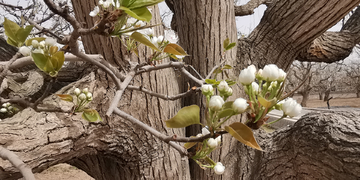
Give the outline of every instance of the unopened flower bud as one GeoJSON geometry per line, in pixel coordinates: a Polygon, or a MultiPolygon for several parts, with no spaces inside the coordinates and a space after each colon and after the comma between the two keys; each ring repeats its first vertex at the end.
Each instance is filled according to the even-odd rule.
{"type": "Polygon", "coordinates": [[[225,92],[226,97],[227,96],[231,96],[233,93],[233,92],[232,88],[229,87],[225,92]]]}
{"type": "Polygon", "coordinates": [[[31,49],[26,46],[23,46],[19,48],[19,52],[24,56],[29,56],[31,51],[31,49]]]}
{"type": "Polygon", "coordinates": [[[221,143],[221,135],[215,138],[216,142],[217,140],[217,145],[220,145],[221,143]]]}
{"type": "Polygon", "coordinates": [[[6,113],[7,111],[7,109],[5,108],[1,108],[0,111],[2,113],[6,113]]]}
{"type": "Polygon", "coordinates": [[[79,88],[75,88],[74,93],[77,97],[81,92],[79,88]]]}
{"type": "Polygon", "coordinates": [[[224,167],[223,164],[221,162],[217,162],[215,166],[214,165],[214,170],[216,174],[220,175],[224,173],[225,169],[225,165],[224,167]]]}
{"type": "Polygon", "coordinates": [[[84,88],[82,92],[86,94],[89,92],[88,89],[89,88],[84,88]]]}
{"type": "Polygon", "coordinates": [[[217,111],[221,109],[223,104],[224,104],[224,101],[220,96],[216,95],[217,96],[212,96],[209,102],[209,108],[212,110],[217,111]]]}
{"type": "Polygon", "coordinates": [[[204,136],[211,133],[210,132],[206,127],[203,127],[202,129],[202,133],[200,133],[204,136]]]}
{"type": "Polygon", "coordinates": [[[201,89],[203,94],[206,96],[209,95],[213,95],[213,86],[209,84],[205,84],[203,85],[202,85],[201,89]]]}
{"type": "Polygon", "coordinates": [[[270,65],[266,65],[263,70],[262,75],[266,81],[273,81],[278,80],[279,76],[279,68],[274,64],[268,64],[270,65]]]}
{"type": "Polygon", "coordinates": [[[283,110],[284,114],[290,116],[288,117],[292,117],[300,115],[300,114],[302,110],[302,109],[301,105],[296,102],[297,101],[291,98],[287,98],[289,99],[286,99],[282,105],[282,112],[283,110]]]}
{"type": "Polygon", "coordinates": [[[254,65],[250,65],[252,66],[249,66],[241,71],[239,77],[239,82],[243,84],[244,85],[248,85],[252,83],[253,81],[254,83],[255,77],[256,69],[254,65]]]}
{"type": "Polygon", "coordinates": [[[227,91],[227,90],[229,87],[226,81],[222,80],[219,84],[217,88],[220,92],[224,92],[227,91]]]}
{"type": "Polygon", "coordinates": [[[49,46],[52,46],[56,44],[56,39],[48,37],[48,38],[45,39],[45,44],[49,46]]]}
{"type": "Polygon", "coordinates": [[[259,86],[256,82],[252,82],[251,85],[252,85],[252,89],[255,94],[258,94],[259,90],[259,86]]]}
{"type": "Polygon", "coordinates": [[[32,45],[35,49],[36,48],[39,46],[39,42],[36,40],[32,40],[32,45]]]}
{"type": "Polygon", "coordinates": [[[213,138],[209,138],[207,142],[208,146],[211,148],[216,148],[218,144],[217,140],[216,140],[213,138]]]}
{"type": "Polygon", "coordinates": [[[232,106],[232,110],[233,109],[235,113],[241,114],[242,113],[247,109],[248,105],[246,100],[242,98],[238,98],[233,102],[232,106]]]}
{"type": "Polygon", "coordinates": [[[77,97],[81,100],[85,100],[86,99],[86,95],[83,93],[82,93],[77,97]]]}
{"type": "Polygon", "coordinates": [[[87,95],[86,95],[88,100],[91,99],[92,99],[92,93],[88,92],[87,95]]]}

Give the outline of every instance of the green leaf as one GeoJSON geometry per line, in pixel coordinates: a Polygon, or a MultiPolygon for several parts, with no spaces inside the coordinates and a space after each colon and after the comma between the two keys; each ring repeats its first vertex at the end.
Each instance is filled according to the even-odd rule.
{"type": "MultiPolygon", "coordinates": [[[[184,148],[189,149],[197,144],[199,142],[188,142],[184,144],[184,148]]],[[[194,138],[197,136],[190,136],[190,138],[194,138]]]]}
{"type": "Polygon", "coordinates": [[[20,42],[22,46],[23,43],[24,45],[24,43],[26,39],[29,35],[33,27],[32,25],[28,25],[30,26],[26,26],[25,28],[20,28],[16,33],[17,39],[19,44],[20,42]]]}
{"type": "Polygon", "coordinates": [[[218,74],[223,72],[222,68],[218,68],[214,70],[213,74],[218,74]]]}
{"type": "MultiPolygon", "coordinates": [[[[125,7],[128,7],[130,9],[135,9],[139,8],[146,7],[150,6],[155,5],[165,0],[137,0],[135,1],[129,5],[125,7]]],[[[124,6],[126,5],[120,4],[124,6]]]]}
{"type": "Polygon", "coordinates": [[[151,20],[152,16],[151,12],[145,7],[138,8],[134,9],[130,9],[123,6],[121,6],[120,9],[124,10],[126,14],[127,14],[137,19],[142,21],[146,21],[149,22],[151,20]]]}
{"type": "Polygon", "coordinates": [[[7,42],[8,44],[13,46],[18,47],[18,43],[10,38],[11,37],[8,37],[7,42]]]}
{"type": "Polygon", "coordinates": [[[41,37],[34,37],[36,38],[32,38],[25,41],[25,45],[28,46],[32,45],[32,40],[37,40],[39,42],[43,41],[47,38],[41,37]]]}
{"type": "Polygon", "coordinates": [[[224,109],[232,109],[232,105],[234,101],[228,101],[224,103],[222,107],[224,109]]]}
{"type": "Polygon", "coordinates": [[[224,39],[223,46],[223,47],[225,50],[228,45],[229,45],[230,41],[228,37],[225,41],[224,39]]]}
{"type": "Polygon", "coordinates": [[[258,99],[261,105],[265,107],[265,108],[269,108],[276,104],[277,100],[276,98],[271,99],[270,101],[268,100],[267,100],[261,96],[259,94],[258,99]]]}
{"type": "Polygon", "coordinates": [[[188,55],[182,47],[176,44],[170,43],[164,48],[164,50],[163,51],[167,53],[173,54],[176,55],[181,55],[186,56],[188,55]]]}
{"type": "Polygon", "coordinates": [[[101,117],[100,116],[96,110],[92,109],[84,109],[84,111],[82,115],[82,118],[90,122],[94,122],[98,120],[102,121],[101,117]]]}
{"type": "Polygon", "coordinates": [[[249,127],[244,124],[239,122],[236,122],[227,127],[226,125],[225,130],[235,138],[242,143],[251,147],[258,150],[263,151],[256,141],[252,131],[249,127]]]}
{"type": "Polygon", "coordinates": [[[166,122],[166,126],[170,128],[181,128],[186,127],[193,124],[200,124],[200,110],[199,106],[195,105],[190,105],[192,106],[187,106],[178,111],[178,112],[174,117],[170,119],[165,121],[166,122]]]}
{"type": "Polygon", "coordinates": [[[132,5],[136,0],[119,0],[121,6],[128,7],[132,5]]]}
{"type": "Polygon", "coordinates": [[[236,43],[234,42],[232,43],[230,43],[225,49],[225,50],[229,50],[236,46],[236,43]]]}
{"type": "Polygon", "coordinates": [[[31,53],[31,55],[37,67],[41,70],[45,72],[46,67],[47,65],[48,59],[44,54],[38,53],[31,53]]]}
{"type": "Polygon", "coordinates": [[[231,69],[234,68],[230,65],[224,65],[223,69],[231,69]]]}
{"type": "Polygon", "coordinates": [[[212,84],[216,83],[216,80],[214,79],[207,79],[204,81],[208,84],[212,84]]]}
{"type": "Polygon", "coordinates": [[[12,40],[15,45],[16,43],[16,47],[18,47],[18,40],[16,34],[17,32],[20,28],[20,26],[14,22],[10,20],[7,19],[7,18],[3,18],[5,19],[3,24],[5,31],[5,35],[12,40]]]}
{"type": "Polygon", "coordinates": [[[147,38],[142,34],[138,32],[134,32],[130,37],[131,38],[151,48],[155,50],[160,52],[160,50],[147,38]]]}
{"type": "Polygon", "coordinates": [[[59,71],[62,67],[64,63],[65,58],[64,56],[64,52],[62,51],[57,51],[56,53],[51,56],[52,63],[54,67],[55,72],[56,71],[59,71]]]}
{"type": "Polygon", "coordinates": [[[234,81],[230,80],[226,80],[227,84],[230,86],[235,85],[237,83],[234,81]]]}
{"type": "Polygon", "coordinates": [[[60,96],[60,99],[65,101],[72,102],[73,102],[73,97],[71,95],[65,94],[56,94],[59,98],[60,96]]]}
{"type": "Polygon", "coordinates": [[[228,109],[229,108],[225,109],[220,112],[219,111],[218,117],[219,119],[230,116],[234,114],[234,112],[232,108],[228,109]]]}

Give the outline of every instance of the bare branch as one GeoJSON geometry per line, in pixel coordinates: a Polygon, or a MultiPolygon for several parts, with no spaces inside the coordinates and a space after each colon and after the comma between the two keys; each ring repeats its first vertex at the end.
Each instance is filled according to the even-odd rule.
{"type": "Polygon", "coordinates": [[[127,120],[137,125],[146,131],[150,133],[161,140],[168,143],[171,146],[175,149],[183,156],[188,156],[188,153],[186,149],[177,143],[173,142],[168,140],[172,138],[171,136],[169,139],[169,137],[156,130],[148,125],[144,123],[130,115],[122,111],[116,107],[114,110],[114,113],[127,120]]]}
{"type": "Polygon", "coordinates": [[[260,5],[265,4],[267,5],[271,3],[271,0],[250,0],[247,4],[240,6],[235,6],[235,16],[243,16],[250,15],[254,13],[254,9],[255,9],[260,6],[260,5]]]}
{"type": "Polygon", "coordinates": [[[186,92],[176,95],[172,95],[172,96],[161,94],[154,92],[148,90],[142,87],[138,87],[129,85],[127,88],[129,90],[137,90],[143,92],[152,96],[160,98],[165,100],[169,100],[171,101],[179,99],[190,95],[197,92],[199,92],[202,90],[198,87],[199,88],[192,88],[186,92]]]}
{"type": "Polygon", "coordinates": [[[17,52],[9,61],[8,60],[0,75],[0,82],[2,82],[4,78],[7,74],[7,72],[12,64],[16,61],[17,58],[21,56],[21,53],[17,52]]]}
{"type": "Polygon", "coordinates": [[[8,150],[1,146],[0,147],[0,157],[5,160],[7,160],[14,166],[19,170],[25,179],[26,180],[35,180],[34,174],[32,173],[31,168],[24,163],[16,154],[8,150]]]}

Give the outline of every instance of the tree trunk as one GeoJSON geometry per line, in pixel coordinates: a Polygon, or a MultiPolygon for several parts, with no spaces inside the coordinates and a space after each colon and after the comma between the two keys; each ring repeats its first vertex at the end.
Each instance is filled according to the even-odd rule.
{"type": "MultiPolygon", "coordinates": [[[[99,111],[104,123],[88,123],[82,119],[80,114],[73,116],[61,113],[37,113],[30,109],[26,109],[12,118],[0,123],[0,127],[9,131],[1,131],[0,144],[10,150],[17,152],[19,157],[32,168],[34,172],[39,172],[53,165],[60,163],[69,163],[81,169],[97,180],[130,179],[190,179],[188,160],[181,157],[179,153],[168,145],[129,122],[114,115],[109,118],[104,115],[115,94],[115,85],[106,74],[99,70],[67,87],[56,94],[69,93],[69,88],[76,87],[83,88],[88,87],[93,94],[94,100],[90,103],[90,107],[99,111]],[[22,129],[20,133],[16,131],[22,129]]],[[[180,100],[169,102],[138,92],[126,91],[119,105],[121,109],[161,132],[171,135],[176,134],[180,136],[185,136],[185,131],[181,129],[168,130],[163,120],[173,117],[180,108],[180,100]]],[[[114,65],[124,67],[128,63],[124,60],[125,52],[122,48],[120,41],[116,38],[104,37],[97,35],[81,37],[86,53],[103,55],[105,59],[114,65]]],[[[133,85],[144,87],[155,92],[172,95],[180,92],[177,83],[177,77],[172,68],[143,74],[133,80],[133,85]]],[[[88,15],[98,1],[93,0],[89,1],[72,1],[77,20],[83,23],[85,27],[92,27],[96,20],[88,15]]],[[[17,179],[21,175],[8,163],[0,160],[0,179],[17,179]]],[[[140,48],[139,59],[134,59],[140,63],[145,62],[144,54],[149,55],[150,49],[140,48]]],[[[152,9],[154,15],[151,24],[160,24],[160,18],[157,6],[152,9]]],[[[61,105],[70,108],[70,104],[58,102],[58,98],[52,96],[45,102],[53,104],[53,100],[57,106],[61,105]]],[[[162,30],[159,25],[154,31],[157,36],[162,30]]]]}
{"type": "Polygon", "coordinates": [[[301,106],[303,107],[307,107],[307,102],[309,98],[310,94],[310,91],[305,91],[300,93],[302,96],[301,106]]]}
{"type": "Polygon", "coordinates": [[[323,100],[324,93],[322,92],[317,93],[319,94],[319,100],[323,100]]]}
{"type": "Polygon", "coordinates": [[[359,98],[360,98],[360,91],[357,91],[356,93],[356,97],[359,98]]]}
{"type": "Polygon", "coordinates": [[[328,101],[329,97],[330,99],[331,88],[329,88],[325,91],[324,96],[324,101],[328,101]]]}

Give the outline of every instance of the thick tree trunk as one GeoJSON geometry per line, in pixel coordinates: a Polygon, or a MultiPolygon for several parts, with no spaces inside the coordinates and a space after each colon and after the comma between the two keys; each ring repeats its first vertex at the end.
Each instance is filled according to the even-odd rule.
{"type": "MultiPolygon", "coordinates": [[[[0,123],[0,128],[8,130],[0,132],[0,144],[12,151],[18,152],[18,156],[33,169],[33,172],[39,172],[53,165],[60,163],[69,163],[83,170],[91,176],[98,180],[131,179],[190,179],[188,160],[181,157],[178,152],[163,142],[129,122],[114,115],[109,118],[104,115],[115,93],[115,87],[110,78],[98,70],[81,80],[64,88],[60,93],[73,93],[66,90],[75,86],[81,88],[88,87],[93,93],[94,99],[90,105],[93,109],[98,110],[104,121],[103,123],[88,123],[82,119],[80,114],[73,116],[61,113],[37,113],[30,109],[26,109],[12,118],[0,123]],[[17,132],[20,128],[22,132],[17,132]]],[[[172,135],[185,136],[185,131],[181,129],[168,130],[163,120],[173,117],[180,108],[180,101],[169,102],[137,92],[126,91],[119,105],[121,109],[161,132],[172,135]]],[[[86,53],[101,54],[111,63],[123,67],[128,63],[123,58],[125,54],[118,39],[96,35],[81,37],[86,53]]],[[[156,92],[170,95],[179,93],[176,73],[171,69],[142,74],[133,81],[133,85],[143,87],[156,92]]],[[[91,27],[95,20],[88,15],[98,1],[93,0],[89,1],[72,1],[77,20],[83,23],[85,27],[91,27]]],[[[21,175],[8,163],[0,160],[0,179],[17,179],[21,175]]],[[[140,63],[145,62],[144,55],[149,55],[150,49],[140,48],[140,57],[134,59],[140,63]]],[[[154,15],[151,24],[160,24],[160,19],[157,6],[152,11],[154,15]]],[[[51,103],[58,102],[58,98],[51,96],[46,102],[51,103]]],[[[157,36],[163,30],[158,26],[154,31],[157,36]]],[[[63,106],[70,108],[71,104],[59,102],[63,106]]]]}
{"type": "Polygon", "coordinates": [[[311,91],[305,91],[300,93],[302,96],[301,106],[303,107],[307,107],[307,101],[309,100],[310,92],[311,91]]]}
{"type": "Polygon", "coordinates": [[[319,92],[318,94],[319,96],[319,100],[323,100],[324,93],[323,92],[319,92]]]}

